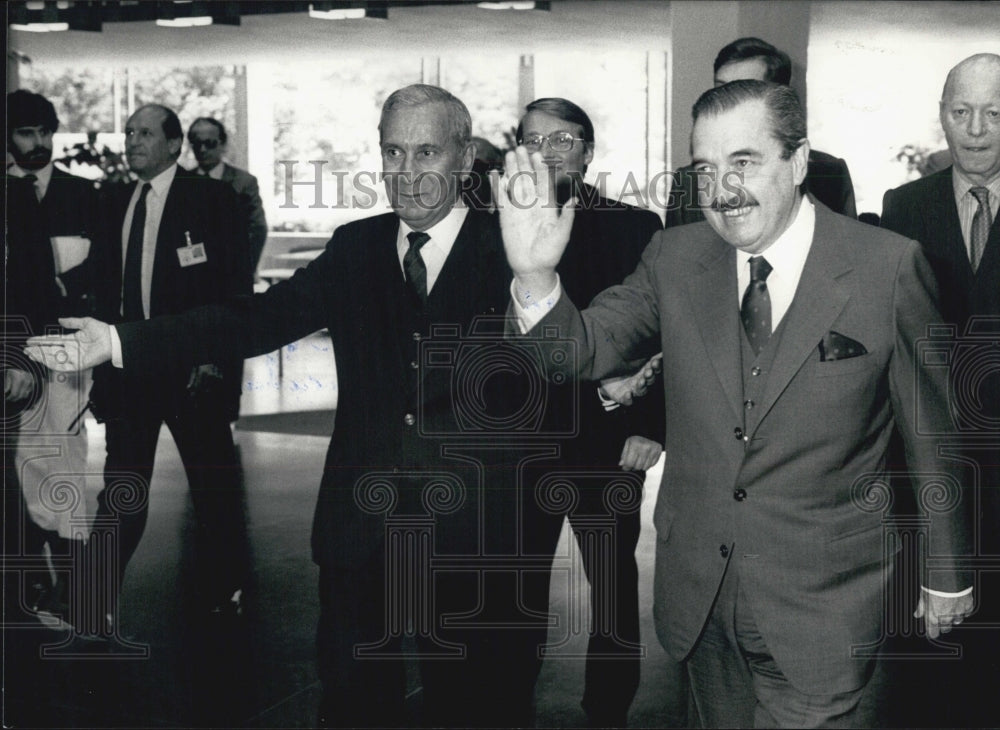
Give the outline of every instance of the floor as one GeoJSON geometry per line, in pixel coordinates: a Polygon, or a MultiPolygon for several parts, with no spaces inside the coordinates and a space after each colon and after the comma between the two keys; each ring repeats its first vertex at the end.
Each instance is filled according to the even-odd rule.
{"type": "MultiPolygon", "coordinates": [[[[192,590],[185,579],[194,561],[191,534],[192,510],[181,465],[167,429],[161,436],[150,497],[150,517],[143,540],[129,565],[122,594],[120,633],[127,643],[112,654],[95,654],[77,642],[67,644],[69,632],[37,628],[13,632],[4,649],[8,681],[15,672],[24,696],[7,697],[6,724],[41,727],[139,727],[146,728],[205,727],[311,728],[320,696],[314,661],[314,634],[318,612],[316,590],[318,570],[309,557],[310,524],[328,436],[236,430],[245,476],[247,514],[254,575],[244,597],[244,614],[237,626],[221,628],[191,618],[192,590]]],[[[284,351],[248,361],[242,413],[250,424],[260,414],[288,413],[336,407],[336,380],[328,339],[315,335],[284,351]]],[[[629,718],[633,727],[661,727],[673,721],[666,703],[668,662],[652,630],[651,572],[655,535],[650,523],[659,470],[647,480],[639,555],[643,641],[646,648],[641,685],[629,718]]],[[[547,659],[536,688],[538,727],[577,727],[586,723],[579,705],[583,684],[583,662],[577,658],[547,659]]],[[[551,609],[561,622],[553,631],[564,635],[570,601],[587,606],[567,593],[566,584],[554,580],[551,609]]],[[[89,423],[89,470],[98,477],[103,463],[103,427],[89,423]]],[[[567,653],[583,653],[587,637],[576,633],[566,647],[567,653]]]]}

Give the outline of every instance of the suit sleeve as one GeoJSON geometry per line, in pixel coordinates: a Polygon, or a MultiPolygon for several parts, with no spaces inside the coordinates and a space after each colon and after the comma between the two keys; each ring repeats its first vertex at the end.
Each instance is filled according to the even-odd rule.
{"type": "Polygon", "coordinates": [[[124,368],[127,374],[140,374],[144,377],[163,377],[205,362],[218,362],[236,358],[242,359],[267,353],[325,327],[330,298],[328,292],[339,285],[334,252],[338,241],[335,234],[324,253],[288,280],[274,285],[262,294],[236,297],[227,302],[199,307],[174,315],[158,317],[145,321],[124,323],[116,326],[121,342],[124,368]]]}
{"type": "Polygon", "coordinates": [[[901,228],[901,222],[898,215],[898,207],[896,204],[896,194],[895,190],[887,190],[883,197],[882,210],[880,220],[880,227],[905,235],[901,228]]]}
{"type": "Polygon", "coordinates": [[[972,574],[956,567],[955,558],[970,554],[971,540],[969,506],[973,473],[964,462],[947,454],[939,434],[952,432],[947,367],[925,367],[921,356],[928,325],[942,321],[936,306],[936,287],[933,273],[916,242],[911,242],[898,267],[894,290],[895,345],[890,364],[890,392],[896,425],[903,439],[907,463],[918,504],[931,521],[929,555],[939,562],[938,568],[924,576],[921,584],[935,590],[955,593],[972,585],[972,574]]]}
{"type": "Polygon", "coordinates": [[[240,196],[248,224],[248,236],[251,272],[257,269],[267,237],[268,228],[261,198],[257,179],[252,175],[247,174],[246,185],[240,196]]]}
{"type": "Polygon", "coordinates": [[[564,293],[546,316],[528,333],[528,337],[538,337],[556,328],[561,338],[573,340],[576,346],[574,371],[580,380],[598,381],[607,377],[633,373],[660,349],[659,336],[659,318],[655,273],[662,251],[661,233],[657,233],[646,248],[637,269],[620,285],[608,288],[596,297],[582,314],[564,293]]]}
{"type": "MultiPolygon", "coordinates": [[[[624,408],[628,434],[641,436],[662,444],[664,440],[665,422],[664,400],[662,396],[662,379],[658,377],[657,380],[646,395],[634,401],[632,405],[624,408]]],[[[641,254],[657,232],[663,229],[659,217],[652,213],[643,213],[641,217],[637,238],[641,243],[636,259],[641,262],[641,254]]]]}

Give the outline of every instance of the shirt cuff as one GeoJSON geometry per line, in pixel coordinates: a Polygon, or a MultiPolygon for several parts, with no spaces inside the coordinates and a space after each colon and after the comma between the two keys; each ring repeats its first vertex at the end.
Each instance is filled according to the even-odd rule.
{"type": "Polygon", "coordinates": [[[973,587],[971,586],[964,590],[959,592],[947,592],[930,589],[921,585],[921,589],[929,594],[940,597],[953,598],[961,597],[972,593],[973,587]]]}
{"type": "Polygon", "coordinates": [[[559,277],[556,273],[556,283],[553,289],[545,296],[536,299],[527,307],[521,307],[516,290],[516,281],[512,280],[510,290],[516,319],[522,334],[529,332],[532,328],[546,316],[560,299],[562,291],[559,277]]]}
{"type": "Polygon", "coordinates": [[[117,332],[116,327],[108,324],[111,344],[111,361],[113,366],[120,369],[123,368],[123,358],[120,338],[117,332]]]}
{"type": "Polygon", "coordinates": [[[610,398],[605,397],[601,391],[600,387],[597,388],[597,393],[604,410],[609,412],[619,408],[621,404],[610,398]]]}

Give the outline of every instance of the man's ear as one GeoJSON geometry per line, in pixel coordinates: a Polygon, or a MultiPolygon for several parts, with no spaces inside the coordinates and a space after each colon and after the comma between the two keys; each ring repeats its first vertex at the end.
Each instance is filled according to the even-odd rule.
{"type": "Polygon", "coordinates": [[[809,140],[804,138],[797,149],[792,153],[793,171],[796,186],[800,186],[805,179],[808,168],[808,160],[810,149],[809,140]]]}
{"type": "Polygon", "coordinates": [[[183,136],[178,138],[172,139],[167,140],[169,150],[172,156],[175,158],[179,157],[183,143],[183,136]]]}
{"type": "Polygon", "coordinates": [[[583,163],[585,166],[590,164],[592,162],[594,155],[594,142],[584,142],[585,150],[583,159],[583,163]]]}

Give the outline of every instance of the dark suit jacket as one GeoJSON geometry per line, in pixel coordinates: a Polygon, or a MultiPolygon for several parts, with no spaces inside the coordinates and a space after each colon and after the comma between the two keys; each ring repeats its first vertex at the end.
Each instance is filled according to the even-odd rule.
{"type": "Polygon", "coordinates": [[[248,172],[225,163],[221,180],[231,185],[237,194],[241,210],[245,216],[248,235],[250,263],[251,271],[255,270],[259,262],[268,234],[268,228],[256,177],[248,172]]]}
{"type": "MultiPolygon", "coordinates": [[[[842,217],[817,204],[815,234],[795,298],[782,323],[774,359],[756,407],[745,410],[735,250],[704,223],[656,234],[634,275],[598,297],[581,316],[564,296],[540,325],[556,324],[581,344],[584,377],[598,378],[625,369],[662,348],[666,419],[665,468],[653,519],[658,533],[655,592],[657,633],[673,659],[681,660],[691,651],[708,617],[726,567],[737,570],[760,631],[783,673],[802,692],[821,694],[843,692],[863,685],[867,663],[851,658],[851,649],[880,639],[886,559],[879,489],[859,490],[884,472],[887,446],[894,421],[902,425],[913,472],[949,475],[959,487],[967,484],[958,463],[939,459],[936,438],[916,436],[917,411],[932,430],[947,417],[947,390],[943,373],[919,369],[916,343],[927,323],[937,320],[931,272],[915,243],[842,217]],[[867,355],[822,363],[817,346],[831,330],[864,344],[867,355]]],[[[929,553],[960,556],[969,550],[961,488],[954,490],[958,508],[931,514],[929,553]]],[[[924,577],[928,587],[948,591],[965,589],[967,576],[948,570],[924,577]]]]}
{"type": "MultiPolygon", "coordinates": [[[[803,189],[835,212],[854,218],[857,214],[853,185],[846,162],[842,159],[817,150],[810,150],[807,173],[803,189]]],[[[688,165],[678,169],[673,176],[673,183],[666,213],[665,228],[706,220],[699,204],[698,181],[692,166],[688,165]]]]}
{"type": "MultiPolygon", "coordinates": [[[[483,480],[498,486],[498,470],[477,465],[478,460],[494,459],[496,433],[485,439],[464,435],[454,407],[457,398],[478,398],[474,371],[469,379],[451,377],[472,369],[480,355],[488,359],[496,338],[464,339],[477,315],[503,316],[509,296],[510,277],[495,216],[471,209],[422,312],[412,305],[395,247],[399,218],[390,213],[339,226],[324,252],[306,267],[266,292],[227,306],[200,308],[178,316],[119,326],[125,370],[154,373],[235,352],[245,357],[268,352],[325,327],[329,330],[336,358],[339,395],[335,428],[327,455],[314,522],[313,557],[320,565],[348,567],[368,559],[382,547],[386,516],[427,512],[419,503],[421,483],[434,473],[444,474],[440,494],[462,495],[454,512],[437,514],[437,550],[476,552],[483,480]],[[457,442],[475,442],[476,457],[469,459],[448,451],[457,442]],[[449,326],[451,334],[426,341],[434,325],[449,326]]],[[[492,514],[484,526],[514,530],[516,514],[492,514]]]]}
{"type": "Polygon", "coordinates": [[[34,370],[22,354],[16,352],[28,334],[43,334],[46,326],[55,324],[59,312],[61,295],[55,283],[53,253],[46,231],[39,225],[41,209],[32,184],[22,179],[7,175],[5,192],[6,220],[5,254],[3,258],[5,302],[4,315],[8,325],[4,341],[5,348],[9,348],[4,367],[16,367],[17,363],[23,363],[22,370],[34,370]]]}
{"type": "MultiPolygon", "coordinates": [[[[643,251],[656,232],[662,229],[659,217],[654,213],[599,196],[592,186],[587,185],[582,191],[569,242],[557,268],[564,290],[577,307],[584,308],[601,291],[624,280],[638,265],[643,251]]],[[[657,395],[658,388],[629,407],[621,407],[609,412],[604,409],[596,393],[599,383],[586,381],[579,384],[580,437],[565,444],[565,454],[577,463],[608,465],[613,467],[617,464],[625,440],[632,435],[639,435],[661,443],[663,438],[663,422],[662,399],[657,395]]]]}
{"type": "Polygon", "coordinates": [[[962,234],[952,183],[952,167],[886,192],[884,197],[881,226],[919,241],[937,279],[940,291],[942,315],[945,321],[957,324],[963,332],[970,315],[1000,315],[1000,215],[994,218],[986,248],[977,271],[973,273],[962,234]]]}
{"type": "MultiPolygon", "coordinates": [[[[251,292],[252,283],[248,259],[245,254],[246,228],[233,189],[226,184],[190,173],[179,167],[166,199],[157,238],[150,297],[150,316],[177,313],[205,304],[224,301],[251,292]],[[192,243],[204,243],[207,262],[182,268],[176,250],[186,244],[185,233],[189,233],[192,243]]],[[[121,321],[122,257],[122,229],[129,202],[136,183],[110,188],[104,202],[102,231],[95,243],[93,264],[98,280],[98,311],[100,319],[113,323],[121,321]]],[[[168,380],[151,380],[138,374],[125,378],[108,364],[95,370],[95,382],[91,399],[110,416],[124,405],[135,401],[137,393],[142,393],[148,407],[168,407],[185,395],[189,372],[174,372],[168,380]]],[[[238,411],[242,357],[230,352],[191,365],[214,363],[223,371],[222,406],[233,419],[238,411]]]]}

